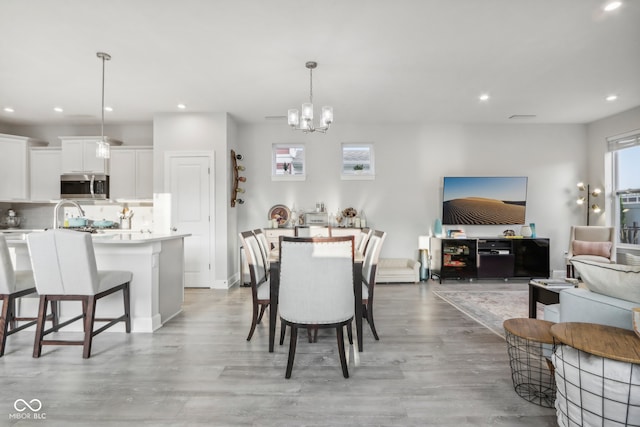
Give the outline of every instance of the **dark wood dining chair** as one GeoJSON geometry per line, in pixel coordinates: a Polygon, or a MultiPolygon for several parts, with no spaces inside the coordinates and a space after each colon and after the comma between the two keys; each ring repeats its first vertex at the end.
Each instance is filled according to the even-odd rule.
{"type": "Polygon", "coordinates": [[[373,314],[374,293],[375,289],[377,269],[378,262],[383,243],[386,238],[386,232],[375,230],[372,233],[368,243],[363,263],[362,272],[363,281],[362,286],[362,290],[363,318],[366,318],[368,322],[375,340],[380,340],[375,325],[373,314]]]}
{"type": "Polygon", "coordinates": [[[246,231],[239,234],[242,242],[249,268],[250,274],[250,284],[252,296],[252,320],[250,330],[246,341],[250,341],[255,331],[256,327],[261,321],[265,311],[270,305],[269,273],[265,268],[265,257],[262,253],[262,250],[257,238],[253,231],[246,231]]]}
{"type": "Polygon", "coordinates": [[[353,270],[354,266],[354,236],[301,238],[281,236],[279,245],[280,269],[279,309],[281,321],[291,328],[289,353],[285,377],[290,379],[296,351],[298,328],[332,328],[336,330],[339,355],[344,378],[349,377],[345,351],[343,331],[345,326],[350,327],[354,314],[353,270]]]}

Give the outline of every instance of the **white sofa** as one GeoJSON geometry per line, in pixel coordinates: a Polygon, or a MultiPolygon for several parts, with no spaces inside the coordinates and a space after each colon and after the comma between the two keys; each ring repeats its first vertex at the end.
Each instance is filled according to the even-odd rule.
{"type": "Polygon", "coordinates": [[[555,322],[580,322],[593,323],[618,327],[626,329],[633,330],[632,317],[632,308],[640,306],[638,303],[624,300],[600,294],[581,288],[565,289],[560,292],[560,304],[553,305],[544,307],[544,319],[555,322]]]}
{"type": "Polygon", "coordinates": [[[585,283],[584,287],[568,289],[560,291],[560,304],[544,307],[544,319],[556,322],[585,322],[613,326],[633,330],[632,309],[640,306],[640,270],[638,266],[614,264],[597,263],[585,261],[575,263],[576,269],[582,272],[585,283]]]}
{"type": "Polygon", "coordinates": [[[381,258],[378,262],[376,278],[376,283],[416,283],[420,281],[419,272],[421,264],[418,261],[404,258],[381,258]]]}

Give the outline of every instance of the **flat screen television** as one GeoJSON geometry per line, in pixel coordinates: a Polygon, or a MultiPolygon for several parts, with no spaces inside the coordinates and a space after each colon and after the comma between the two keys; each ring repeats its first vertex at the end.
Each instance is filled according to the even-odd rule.
{"type": "Polygon", "coordinates": [[[525,224],[525,218],[527,187],[527,177],[444,177],[443,194],[443,217],[442,224],[447,225],[496,225],[525,224]]]}

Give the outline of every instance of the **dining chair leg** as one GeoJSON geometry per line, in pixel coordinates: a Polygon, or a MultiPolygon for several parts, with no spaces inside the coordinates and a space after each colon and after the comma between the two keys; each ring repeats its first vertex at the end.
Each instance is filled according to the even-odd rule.
{"type": "Polygon", "coordinates": [[[260,307],[261,307],[260,312],[257,319],[257,320],[258,325],[261,321],[264,313],[268,305],[269,304],[261,304],[260,307]]]}
{"type": "Polygon", "coordinates": [[[282,345],[283,345],[284,340],[286,331],[286,325],[281,319],[280,335],[280,339],[279,344],[282,345]]]}
{"type": "Polygon", "coordinates": [[[297,325],[291,325],[289,353],[285,377],[286,379],[290,379],[294,360],[296,350],[297,340],[297,325]]]}
{"type": "Polygon", "coordinates": [[[51,316],[53,331],[58,331],[59,319],[59,302],[57,301],[52,301],[51,304],[51,316]]]}
{"type": "Polygon", "coordinates": [[[88,304],[86,299],[82,299],[82,309],[84,317],[83,320],[82,325],[83,323],[83,330],[85,333],[85,335],[87,331],[86,328],[86,318],[88,310],[87,305],[88,304]]]}
{"type": "Polygon", "coordinates": [[[337,337],[338,346],[340,359],[344,378],[349,378],[349,376],[346,358],[344,341],[343,328],[346,325],[341,325],[336,327],[337,337]]]}
{"type": "Polygon", "coordinates": [[[376,330],[373,315],[373,309],[372,304],[367,304],[367,319],[375,340],[379,340],[379,337],[376,330]]]}
{"type": "Polygon", "coordinates": [[[317,342],[318,330],[320,328],[312,326],[308,326],[307,328],[308,340],[309,343],[315,343],[317,342]]]}
{"type": "Polygon", "coordinates": [[[346,325],[348,340],[350,345],[353,345],[353,338],[352,327],[352,323],[351,321],[346,325]]]}
{"type": "Polygon", "coordinates": [[[83,306],[87,307],[83,324],[85,325],[84,339],[83,350],[83,358],[89,358],[91,351],[95,316],[96,306],[96,296],[90,296],[83,300],[83,306]]]}
{"type": "MultiPolygon", "coordinates": [[[[17,298],[12,298],[8,296],[5,302],[8,306],[8,314],[7,312],[8,317],[4,318],[5,322],[9,322],[10,329],[15,329],[18,325],[15,315],[16,311],[17,298]]],[[[4,310],[4,304],[3,307],[4,310]]]]}
{"type": "Polygon", "coordinates": [[[124,311],[126,318],[125,323],[125,327],[126,333],[131,333],[131,326],[130,303],[130,283],[127,283],[123,289],[124,311]]]}
{"type": "Polygon", "coordinates": [[[36,331],[34,341],[34,346],[33,357],[38,359],[41,355],[43,334],[45,325],[46,317],[48,302],[49,302],[46,296],[42,295],[40,297],[38,314],[36,331]]]}
{"type": "Polygon", "coordinates": [[[3,356],[6,342],[9,324],[13,322],[11,318],[12,314],[12,308],[14,303],[13,299],[8,294],[2,298],[2,312],[0,320],[0,356],[3,356]]]}
{"type": "Polygon", "coordinates": [[[256,326],[258,322],[258,308],[259,308],[257,303],[254,303],[252,311],[252,323],[251,325],[249,334],[246,341],[250,341],[255,330],[256,326]]]}

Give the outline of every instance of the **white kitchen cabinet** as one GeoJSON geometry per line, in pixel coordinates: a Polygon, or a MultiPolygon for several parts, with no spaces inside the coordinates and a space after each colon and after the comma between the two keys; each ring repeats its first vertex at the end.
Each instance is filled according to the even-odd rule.
{"type": "Polygon", "coordinates": [[[29,151],[31,147],[43,147],[49,144],[45,141],[41,141],[31,138],[4,134],[0,134],[0,201],[6,201],[29,200],[30,196],[30,170],[29,166],[30,160],[29,151]]]}
{"type": "Polygon", "coordinates": [[[30,199],[33,201],[44,201],[60,199],[60,177],[62,169],[62,153],[61,148],[31,148],[30,153],[30,199]]]}
{"type": "MultiPolygon", "coordinates": [[[[62,149],[62,173],[72,174],[78,173],[109,174],[109,160],[96,157],[96,151],[97,143],[101,138],[98,136],[94,137],[60,137],[62,149]]],[[[121,145],[123,142],[110,138],[105,138],[111,147],[121,145]]]]}
{"type": "Polygon", "coordinates": [[[118,147],[111,150],[110,179],[110,199],[152,199],[153,195],[153,150],[149,147],[118,147]]]}

